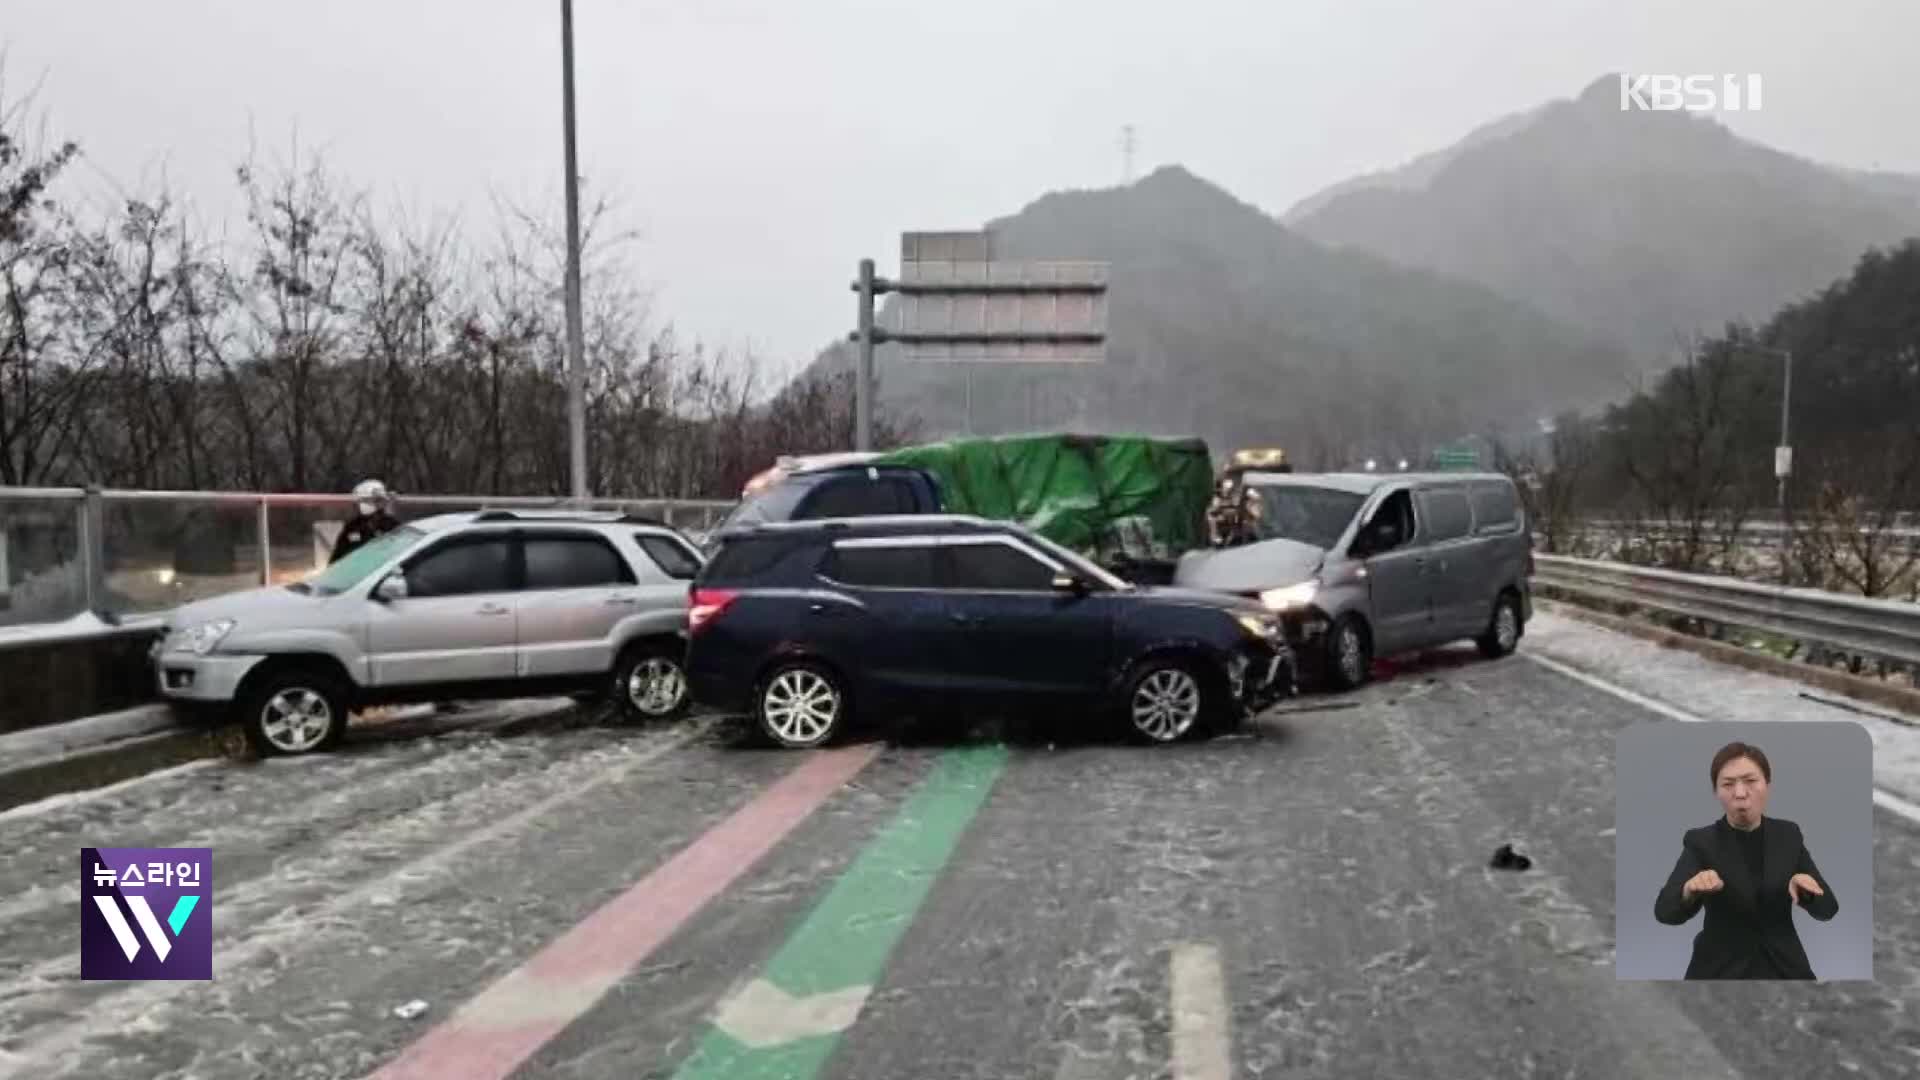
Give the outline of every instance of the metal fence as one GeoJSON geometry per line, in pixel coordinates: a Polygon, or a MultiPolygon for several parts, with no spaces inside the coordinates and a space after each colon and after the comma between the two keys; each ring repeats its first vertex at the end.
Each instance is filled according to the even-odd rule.
{"type": "MultiPolygon", "coordinates": [[[[1574,530],[1655,540],[1672,540],[1683,536],[1687,530],[1684,525],[1650,521],[1612,520],[1597,519],[1570,522],[1574,530]]],[[[1777,549],[1787,544],[1796,531],[1776,521],[1753,521],[1743,523],[1737,533],[1739,544],[1753,548],[1777,549]]],[[[1909,515],[1901,515],[1893,526],[1880,531],[1883,542],[1893,551],[1920,551],[1920,527],[1904,523],[1909,515]]],[[[1717,524],[1703,519],[1701,535],[1716,543],[1724,532],[1717,524]]],[[[1836,537],[1844,535],[1846,530],[1830,528],[1827,535],[1836,537]]],[[[1872,531],[1864,527],[1853,530],[1864,536],[1872,531]]]]}
{"type": "Polygon", "coordinates": [[[1920,666],[1920,604],[1863,598],[1818,590],[1787,587],[1559,556],[1536,555],[1536,583],[1588,600],[1628,605],[1749,629],[1826,648],[1896,664],[1920,666]]]}
{"type": "MultiPolygon", "coordinates": [[[[0,642],[13,632],[40,632],[63,623],[80,632],[104,619],[115,620],[160,614],[182,604],[236,590],[298,580],[324,567],[339,528],[356,512],[351,495],[328,493],[275,493],[0,487],[0,642]]],[[[655,499],[597,499],[582,506],[563,498],[437,495],[405,495],[394,498],[394,514],[404,520],[451,512],[491,509],[587,509],[652,515],[695,534],[712,528],[734,504],[726,501],[655,499]]]]}

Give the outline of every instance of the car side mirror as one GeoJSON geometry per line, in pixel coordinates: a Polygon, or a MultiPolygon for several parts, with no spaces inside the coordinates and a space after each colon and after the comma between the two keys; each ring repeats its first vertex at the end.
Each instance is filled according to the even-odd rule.
{"type": "Polygon", "coordinates": [[[1085,595],[1089,590],[1088,584],[1076,575],[1063,573],[1054,575],[1051,584],[1054,591],[1074,595],[1085,595]]]}
{"type": "Polygon", "coordinates": [[[382,580],[374,591],[373,598],[377,601],[384,603],[404,599],[408,597],[408,589],[404,576],[398,573],[394,573],[382,580]]]}

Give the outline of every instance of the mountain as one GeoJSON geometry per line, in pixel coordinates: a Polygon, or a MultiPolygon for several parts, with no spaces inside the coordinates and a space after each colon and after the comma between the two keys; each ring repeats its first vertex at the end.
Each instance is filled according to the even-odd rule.
{"type": "MultiPolygon", "coordinates": [[[[1402,267],[1364,253],[1329,250],[1181,168],[1168,167],[1124,188],[1048,194],[1011,217],[989,223],[997,259],[1100,260],[1110,262],[1108,361],[1097,365],[946,365],[902,363],[887,346],[878,349],[879,407],[890,415],[918,418],[923,436],[1069,429],[1205,436],[1215,447],[1283,444],[1309,463],[1348,464],[1362,457],[1416,457],[1436,443],[1495,426],[1528,427],[1561,408],[1616,399],[1628,385],[1626,356],[1593,334],[1572,328],[1479,285],[1402,267]]],[[[843,344],[827,350],[813,370],[828,373],[850,370],[854,351],[843,344]]]]}
{"type": "Polygon", "coordinates": [[[1672,351],[1678,334],[1717,333],[1730,321],[1757,321],[1844,276],[1868,248],[1889,246],[1920,233],[1920,177],[1836,169],[1742,139],[1711,118],[1678,111],[1621,111],[1616,76],[1598,79],[1575,99],[1554,102],[1399,169],[1348,182],[1303,201],[1285,217],[1291,226],[1319,242],[1373,253],[1402,264],[1473,280],[1555,316],[1618,338],[1644,358],[1672,351]]]}
{"type": "Polygon", "coordinates": [[[1293,227],[1344,195],[1369,189],[1417,190],[1426,187],[1439,172],[1465,152],[1523,129],[1536,121],[1540,108],[1506,116],[1477,128],[1451,146],[1425,154],[1398,168],[1370,173],[1338,183],[1298,203],[1280,218],[1283,224],[1293,227]]]}

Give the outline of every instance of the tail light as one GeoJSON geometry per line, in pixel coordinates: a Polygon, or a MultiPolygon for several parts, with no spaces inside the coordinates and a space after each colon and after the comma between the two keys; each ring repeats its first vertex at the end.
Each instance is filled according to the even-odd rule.
{"type": "Polygon", "coordinates": [[[689,633],[697,633],[702,627],[716,618],[736,599],[737,593],[732,591],[696,588],[691,590],[688,618],[689,622],[689,633]]]}

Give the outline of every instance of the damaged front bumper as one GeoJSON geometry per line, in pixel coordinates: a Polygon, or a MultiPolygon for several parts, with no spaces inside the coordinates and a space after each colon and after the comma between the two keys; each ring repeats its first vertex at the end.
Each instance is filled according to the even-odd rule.
{"type": "Polygon", "coordinates": [[[1243,651],[1234,655],[1228,665],[1229,688],[1234,699],[1246,716],[1254,715],[1296,693],[1296,672],[1293,652],[1288,648],[1243,651]]]}

